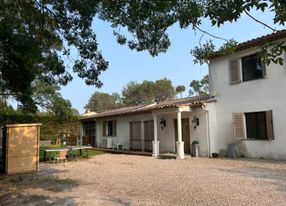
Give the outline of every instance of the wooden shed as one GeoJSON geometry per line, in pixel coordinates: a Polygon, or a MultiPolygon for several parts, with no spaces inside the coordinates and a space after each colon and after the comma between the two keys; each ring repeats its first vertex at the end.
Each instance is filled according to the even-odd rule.
{"type": "Polygon", "coordinates": [[[4,173],[8,174],[12,174],[32,172],[38,171],[39,167],[39,146],[40,128],[41,124],[11,124],[1,128],[0,135],[0,168],[4,173]]]}

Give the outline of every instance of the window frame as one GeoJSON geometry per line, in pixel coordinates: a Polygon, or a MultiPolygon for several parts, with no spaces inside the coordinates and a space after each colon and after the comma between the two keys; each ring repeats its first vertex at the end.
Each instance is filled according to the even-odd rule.
{"type": "Polygon", "coordinates": [[[244,113],[245,123],[245,131],[246,135],[245,136],[247,140],[268,140],[268,132],[266,115],[266,111],[261,111],[257,112],[248,112],[244,113]],[[264,128],[261,128],[262,125],[261,124],[259,121],[260,115],[262,116],[263,114],[263,123],[262,123],[264,128]],[[264,130],[263,134],[264,138],[259,138],[262,137],[261,133],[262,129],[264,130]],[[254,118],[254,120],[253,122],[249,122],[251,121],[250,118],[254,118]],[[250,126],[252,123],[254,127],[250,128],[250,126]],[[252,136],[250,133],[254,133],[256,134],[252,136]]]}
{"type": "Polygon", "coordinates": [[[260,59],[261,63],[262,71],[262,76],[261,78],[257,78],[246,80],[245,81],[243,69],[243,63],[242,65],[243,58],[249,57],[250,56],[259,55],[259,51],[255,51],[253,52],[245,53],[240,55],[234,56],[228,59],[228,63],[229,81],[230,85],[234,85],[239,84],[245,82],[249,82],[257,80],[265,79],[267,74],[266,73],[266,66],[260,59]]]}
{"type": "Polygon", "coordinates": [[[273,114],[273,110],[266,110],[262,111],[253,111],[241,113],[234,113],[232,114],[233,118],[233,130],[234,138],[240,140],[244,141],[245,140],[250,140],[267,141],[271,141],[275,139],[274,136],[275,136],[274,133],[273,114]],[[250,136],[249,135],[247,131],[248,130],[247,126],[248,127],[246,118],[246,114],[257,113],[263,113],[261,112],[265,113],[265,121],[264,125],[265,129],[266,137],[265,139],[248,137],[250,136]]]}
{"type": "Polygon", "coordinates": [[[117,120],[113,120],[115,119],[111,120],[103,120],[103,128],[102,126],[103,132],[103,137],[115,137],[117,134],[117,120]]]}
{"type": "MultiPolygon", "coordinates": [[[[265,70],[265,66],[262,61],[260,57],[259,56],[258,52],[254,53],[253,53],[246,55],[240,57],[240,62],[239,60],[240,64],[239,66],[240,68],[241,78],[241,82],[246,82],[256,80],[263,79],[265,78],[265,74],[263,73],[266,73],[262,70],[265,70]],[[243,67],[243,61],[245,58],[249,58],[250,57],[257,57],[259,59],[259,63],[261,67],[261,77],[259,77],[253,78],[253,77],[250,79],[246,79],[245,75],[246,71],[245,73],[246,68],[243,67]]],[[[252,70],[251,72],[253,72],[252,70]]],[[[253,68],[252,69],[253,71],[253,68]]]]}

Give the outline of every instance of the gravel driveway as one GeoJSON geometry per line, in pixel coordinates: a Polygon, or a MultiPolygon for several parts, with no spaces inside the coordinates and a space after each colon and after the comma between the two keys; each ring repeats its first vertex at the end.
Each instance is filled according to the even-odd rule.
{"type": "MultiPolygon", "coordinates": [[[[76,162],[69,162],[64,165],[59,165],[41,164],[41,172],[30,176],[31,183],[35,179],[42,180],[48,177],[57,177],[50,183],[43,181],[37,184],[23,184],[19,186],[20,190],[13,198],[12,192],[9,197],[5,192],[0,193],[0,205],[13,205],[21,204],[34,205],[151,205],[247,205],[286,205],[286,162],[261,160],[239,159],[234,159],[188,158],[184,160],[161,160],[150,157],[105,154],[100,155],[88,160],[84,160],[76,162]]],[[[28,178],[24,175],[21,180],[28,178]]]]}

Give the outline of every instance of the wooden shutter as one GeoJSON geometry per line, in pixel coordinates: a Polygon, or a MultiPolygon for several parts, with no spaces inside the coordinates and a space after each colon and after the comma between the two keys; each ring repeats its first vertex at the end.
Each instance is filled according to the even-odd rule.
{"type": "Polygon", "coordinates": [[[274,135],[273,124],[273,120],[272,111],[266,111],[266,120],[267,132],[267,136],[268,140],[274,140],[274,135]]]}
{"type": "Polygon", "coordinates": [[[240,71],[238,63],[238,59],[232,59],[231,61],[230,59],[229,66],[229,70],[230,80],[230,84],[236,84],[241,82],[240,71]]]}
{"type": "Polygon", "coordinates": [[[245,137],[244,119],[244,114],[242,113],[234,113],[233,116],[233,123],[234,137],[238,139],[244,139],[245,137]]]}
{"type": "Polygon", "coordinates": [[[262,72],[263,77],[266,77],[266,64],[263,62],[261,62],[262,72]]]}
{"type": "Polygon", "coordinates": [[[103,136],[106,136],[106,127],[107,121],[104,120],[103,123],[103,136]]]}
{"type": "Polygon", "coordinates": [[[117,129],[116,122],[117,124],[116,120],[113,120],[112,123],[112,136],[116,136],[117,135],[117,131],[115,130],[117,129]]]}

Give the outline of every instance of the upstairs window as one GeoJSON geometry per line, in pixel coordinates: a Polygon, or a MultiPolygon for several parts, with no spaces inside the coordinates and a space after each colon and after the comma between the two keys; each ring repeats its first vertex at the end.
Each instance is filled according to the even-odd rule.
{"type": "Polygon", "coordinates": [[[262,62],[260,57],[259,57],[258,53],[243,57],[239,59],[235,58],[230,60],[229,65],[230,83],[233,84],[237,84],[243,81],[247,81],[264,78],[266,75],[266,71],[265,66],[262,62]]]}
{"type": "Polygon", "coordinates": [[[248,81],[258,79],[260,79],[264,77],[264,67],[262,63],[261,58],[257,55],[259,54],[255,54],[241,58],[242,71],[243,77],[243,81],[248,81]]]}
{"type": "Polygon", "coordinates": [[[116,120],[106,120],[108,121],[103,121],[103,136],[116,136],[116,120]]]}

